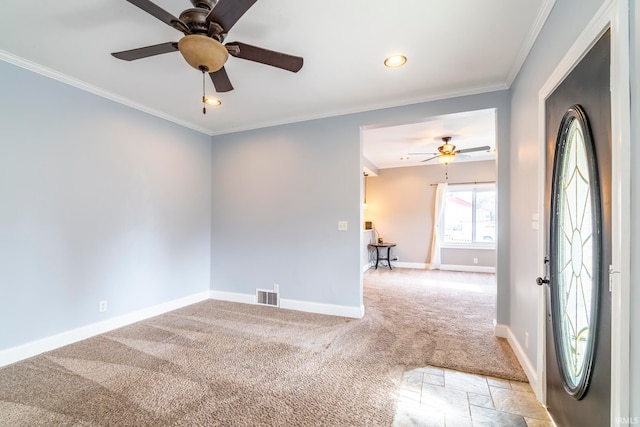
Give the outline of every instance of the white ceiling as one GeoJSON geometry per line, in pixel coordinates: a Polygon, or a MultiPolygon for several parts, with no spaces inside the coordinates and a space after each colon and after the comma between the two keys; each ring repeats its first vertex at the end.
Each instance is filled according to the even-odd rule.
{"type": "MultiPolygon", "coordinates": [[[[202,84],[201,73],[189,67],[178,52],[130,62],[115,59],[109,53],[170,41],[178,41],[182,34],[124,0],[2,0],[0,19],[0,58],[212,135],[308,119],[406,104],[453,96],[509,88],[555,0],[324,0],[258,0],[229,33],[226,41],[238,41],[304,57],[304,67],[298,74],[231,57],[225,67],[236,90],[218,95],[224,104],[203,115],[201,109],[202,84]],[[387,69],[382,64],[384,57],[394,53],[404,53],[409,59],[401,69],[387,69]]],[[[188,0],[155,0],[156,4],[175,15],[192,6],[188,0]]],[[[215,94],[211,82],[207,81],[207,95],[215,94]]]]}

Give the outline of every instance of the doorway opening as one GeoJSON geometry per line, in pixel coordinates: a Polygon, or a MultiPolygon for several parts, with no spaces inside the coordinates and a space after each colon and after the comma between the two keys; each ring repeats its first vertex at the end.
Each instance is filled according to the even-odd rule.
{"type": "Polygon", "coordinates": [[[361,267],[364,272],[375,264],[375,253],[369,245],[379,239],[396,244],[390,252],[393,267],[491,273],[496,273],[498,237],[497,174],[496,153],[497,149],[496,108],[435,116],[417,122],[363,127],[361,134],[363,151],[362,166],[362,198],[366,203],[362,210],[363,227],[361,250],[361,267]],[[438,218],[436,195],[441,184],[446,184],[443,200],[442,216],[438,218]],[[439,242],[434,246],[434,235],[439,242]]]}
{"type": "Polygon", "coordinates": [[[393,257],[399,267],[414,268],[433,268],[458,271],[495,272],[496,262],[497,223],[495,189],[497,179],[496,156],[496,109],[481,110],[436,116],[417,122],[384,126],[367,126],[362,131],[363,159],[363,198],[367,203],[363,210],[363,230],[370,234],[363,240],[362,253],[363,269],[367,268],[368,250],[365,244],[372,238],[396,242],[393,257]],[[443,215],[438,219],[435,207],[438,184],[447,184],[442,209],[443,215]],[[438,252],[443,262],[433,266],[434,251],[438,252]],[[433,249],[434,234],[442,243],[433,249]]]}

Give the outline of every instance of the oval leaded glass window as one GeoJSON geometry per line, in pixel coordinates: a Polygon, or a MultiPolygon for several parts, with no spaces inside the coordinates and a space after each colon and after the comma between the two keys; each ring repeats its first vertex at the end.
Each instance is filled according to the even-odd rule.
{"type": "Polygon", "coordinates": [[[576,399],[583,398],[589,385],[595,345],[601,275],[600,260],[601,256],[601,209],[600,192],[594,147],[586,114],[580,106],[573,106],[565,114],[561,123],[556,143],[553,172],[552,190],[550,259],[552,323],[557,360],[566,391],[576,399]]]}

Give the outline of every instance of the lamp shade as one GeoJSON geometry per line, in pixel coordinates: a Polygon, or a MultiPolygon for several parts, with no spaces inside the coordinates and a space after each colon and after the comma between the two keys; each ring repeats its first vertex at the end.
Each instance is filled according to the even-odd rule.
{"type": "Polygon", "coordinates": [[[455,155],[451,154],[443,154],[437,157],[440,162],[444,164],[447,164],[451,162],[455,159],[455,155]]]}
{"type": "Polygon", "coordinates": [[[179,40],[178,47],[180,52],[188,64],[196,69],[206,71],[210,73],[220,70],[224,65],[228,58],[228,50],[218,41],[206,36],[194,34],[195,35],[188,35],[179,40]]]}

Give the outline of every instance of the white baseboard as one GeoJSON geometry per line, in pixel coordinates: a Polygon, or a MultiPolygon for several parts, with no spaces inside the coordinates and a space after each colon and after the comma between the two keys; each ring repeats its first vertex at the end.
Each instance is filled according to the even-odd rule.
{"type": "Polygon", "coordinates": [[[212,299],[224,301],[241,303],[248,304],[256,304],[256,294],[247,294],[212,290],[209,294],[210,298],[212,299]]]}
{"type": "MultiPolygon", "coordinates": [[[[491,273],[495,273],[495,267],[482,266],[468,265],[450,265],[444,264],[439,267],[439,270],[453,271],[470,272],[491,273]]],[[[421,263],[399,262],[392,262],[392,267],[402,268],[421,269],[428,269],[430,264],[426,263],[421,263]]],[[[386,265],[382,267],[388,268],[386,265]]]]}
{"type": "MultiPolygon", "coordinates": [[[[255,295],[217,291],[207,291],[163,303],[120,316],[112,318],[21,345],[0,351],[0,367],[8,365],[37,355],[67,345],[125,326],[187,306],[209,299],[213,299],[248,304],[255,304],[255,295]]],[[[329,315],[354,318],[362,318],[364,314],[364,307],[347,306],[281,299],[279,308],[329,315]]]]}
{"type": "Polygon", "coordinates": [[[362,266],[362,272],[365,272],[372,267],[372,265],[370,262],[362,266]]]}
{"type": "Polygon", "coordinates": [[[538,396],[538,378],[537,373],[519,342],[515,337],[508,325],[500,324],[496,324],[494,330],[495,336],[507,339],[509,344],[521,365],[528,379],[532,389],[533,389],[539,401],[542,401],[540,396],[538,396]]]}
{"type": "Polygon", "coordinates": [[[455,271],[468,272],[491,273],[495,273],[495,267],[480,266],[470,265],[441,265],[439,270],[455,271]]]}
{"type": "MultiPolygon", "coordinates": [[[[364,306],[357,307],[353,306],[346,306],[320,303],[280,298],[280,308],[313,313],[354,318],[362,318],[364,315],[364,306]]],[[[248,304],[255,304],[255,294],[247,294],[227,292],[217,291],[211,291],[209,296],[213,299],[248,304]]]]}
{"type": "Polygon", "coordinates": [[[200,293],[163,303],[120,316],[115,317],[38,340],[0,351],[0,367],[67,345],[140,321],[202,301],[209,299],[210,291],[206,291],[200,293]]]}
{"type": "Polygon", "coordinates": [[[421,269],[425,269],[427,268],[428,264],[423,263],[419,263],[399,262],[392,262],[392,267],[404,268],[421,269]]]}
{"type": "Polygon", "coordinates": [[[362,318],[364,315],[364,304],[359,307],[328,304],[303,301],[284,299],[280,299],[280,308],[300,311],[321,314],[355,318],[362,318]]]}

